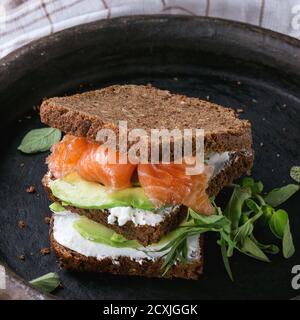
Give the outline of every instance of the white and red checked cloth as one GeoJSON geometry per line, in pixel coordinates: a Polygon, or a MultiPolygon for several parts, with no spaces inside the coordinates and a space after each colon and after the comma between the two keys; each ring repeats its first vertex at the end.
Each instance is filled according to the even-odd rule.
{"type": "Polygon", "coordinates": [[[108,19],[121,16],[149,14],[180,14],[217,17],[244,22],[260,26],[295,37],[300,38],[300,0],[0,0],[0,58],[20,47],[34,40],[64,29],[77,25],[103,19],[108,19]]]}

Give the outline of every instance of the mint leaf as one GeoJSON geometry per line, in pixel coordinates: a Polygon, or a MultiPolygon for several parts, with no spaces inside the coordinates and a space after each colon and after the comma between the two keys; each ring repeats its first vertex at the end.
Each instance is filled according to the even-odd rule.
{"type": "Polygon", "coordinates": [[[28,282],[31,284],[31,285],[38,289],[49,293],[53,291],[59,286],[60,282],[58,274],[54,273],[49,273],[28,282]]]}
{"type": "Polygon", "coordinates": [[[290,174],[291,178],[295,180],[296,182],[300,183],[300,166],[293,166],[290,170],[290,174]]]}
{"type": "Polygon", "coordinates": [[[244,243],[242,247],[241,246],[240,251],[251,257],[264,262],[270,262],[269,258],[265,255],[263,251],[257,246],[255,242],[250,239],[250,237],[247,237],[244,241],[244,243]]]}
{"type": "Polygon", "coordinates": [[[48,151],[54,143],[57,143],[61,138],[61,131],[57,129],[53,128],[44,128],[40,129],[35,129],[28,132],[22,140],[21,144],[19,145],[18,150],[22,151],[23,153],[30,154],[40,152],[48,151]]]}
{"type": "Polygon", "coordinates": [[[274,210],[271,206],[267,205],[263,205],[265,206],[262,206],[262,209],[263,213],[261,221],[263,225],[268,225],[269,222],[273,214],[274,210]]]}
{"type": "Polygon", "coordinates": [[[282,241],[283,249],[283,255],[285,258],[289,258],[293,255],[295,251],[295,247],[294,247],[292,235],[290,231],[290,226],[289,221],[287,221],[284,232],[283,237],[283,243],[282,241]]]}
{"type": "Polygon", "coordinates": [[[267,253],[274,254],[278,254],[280,250],[278,246],[273,244],[266,244],[260,243],[252,234],[250,237],[253,242],[261,249],[265,252],[267,253]]]}
{"type": "Polygon", "coordinates": [[[265,197],[265,199],[266,203],[273,207],[276,207],[288,200],[292,195],[298,191],[300,187],[298,185],[292,184],[290,184],[283,187],[274,189],[265,197]]]}
{"type": "Polygon", "coordinates": [[[233,277],[227,253],[226,245],[226,241],[223,237],[221,232],[221,238],[219,242],[219,243],[221,247],[221,252],[223,260],[224,265],[229,277],[233,282],[233,277]]]}
{"type": "Polygon", "coordinates": [[[232,229],[234,230],[238,228],[240,219],[242,214],[242,208],[244,204],[245,200],[249,199],[252,196],[251,191],[249,188],[245,187],[236,186],[233,192],[228,204],[225,209],[224,213],[226,217],[230,220],[232,225],[232,229]]]}
{"type": "Polygon", "coordinates": [[[262,182],[261,181],[255,182],[254,178],[246,177],[244,178],[243,179],[241,184],[243,187],[247,187],[251,189],[252,193],[260,193],[262,192],[264,187],[262,182]]]}
{"type": "Polygon", "coordinates": [[[261,208],[254,200],[250,199],[246,199],[245,202],[248,208],[252,210],[255,214],[256,212],[256,214],[261,212],[261,208]]]}
{"type": "Polygon", "coordinates": [[[253,178],[249,177],[244,177],[241,183],[241,184],[243,187],[247,187],[252,188],[254,186],[255,182],[253,178]]]}
{"type": "Polygon", "coordinates": [[[238,228],[236,233],[234,237],[234,241],[238,242],[243,244],[246,238],[252,234],[254,228],[253,224],[251,220],[248,220],[247,222],[238,228]]]}
{"type": "Polygon", "coordinates": [[[214,224],[219,221],[223,219],[224,217],[220,215],[213,215],[207,216],[201,215],[197,213],[191,209],[189,209],[188,212],[191,217],[199,222],[207,224],[207,225],[214,224]]]}
{"type": "Polygon", "coordinates": [[[286,211],[281,209],[280,209],[276,211],[275,211],[271,217],[270,222],[269,220],[269,225],[272,232],[277,238],[281,239],[283,238],[285,229],[288,222],[288,215],[286,211]]]}

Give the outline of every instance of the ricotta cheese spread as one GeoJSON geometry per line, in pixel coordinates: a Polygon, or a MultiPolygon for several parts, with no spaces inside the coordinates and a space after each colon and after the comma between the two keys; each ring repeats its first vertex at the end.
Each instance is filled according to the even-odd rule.
{"type": "MultiPolygon", "coordinates": [[[[140,263],[142,263],[144,259],[154,260],[163,256],[167,252],[153,252],[159,249],[162,247],[152,245],[145,247],[142,246],[136,249],[132,248],[120,248],[114,247],[100,243],[93,242],[82,237],[78,231],[73,226],[74,222],[81,217],[77,214],[68,211],[54,213],[53,233],[54,239],[63,246],[88,257],[94,257],[99,260],[102,260],[106,258],[111,258],[115,262],[121,256],[125,256],[140,263]]],[[[193,236],[188,239],[188,258],[191,260],[196,260],[200,258],[200,251],[199,236],[193,236]]]]}

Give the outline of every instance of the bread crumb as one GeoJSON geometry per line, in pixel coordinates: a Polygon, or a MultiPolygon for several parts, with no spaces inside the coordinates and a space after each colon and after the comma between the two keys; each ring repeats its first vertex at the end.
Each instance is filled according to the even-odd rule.
{"type": "Polygon", "coordinates": [[[210,96],[208,96],[210,95],[206,96],[206,100],[210,101],[208,100],[210,100],[210,96]]]}
{"type": "Polygon", "coordinates": [[[24,167],[25,165],[26,164],[22,163],[21,162],[20,167],[24,167]]]}
{"type": "Polygon", "coordinates": [[[239,87],[242,83],[242,82],[238,80],[236,83],[239,87]]]}
{"type": "Polygon", "coordinates": [[[27,119],[29,120],[33,117],[29,115],[24,117],[27,119]]]}
{"type": "Polygon", "coordinates": [[[42,255],[46,255],[50,253],[50,248],[42,248],[40,251],[40,252],[42,255]]]}
{"type": "Polygon", "coordinates": [[[28,193],[34,193],[36,191],[35,186],[32,185],[28,187],[27,186],[26,191],[28,193]]]}
{"type": "Polygon", "coordinates": [[[260,147],[263,147],[264,145],[264,143],[262,142],[260,142],[260,147]]]}
{"type": "Polygon", "coordinates": [[[244,113],[244,109],[240,108],[238,108],[237,111],[237,113],[244,113]]]}
{"type": "Polygon", "coordinates": [[[45,225],[46,224],[50,224],[51,218],[49,217],[45,217],[44,220],[45,225]]]}
{"type": "Polygon", "coordinates": [[[20,229],[24,229],[25,227],[26,226],[24,221],[23,220],[19,220],[18,222],[18,226],[20,229]]]}
{"type": "Polygon", "coordinates": [[[25,255],[23,254],[21,255],[19,255],[18,258],[20,260],[25,261],[25,255]]]}

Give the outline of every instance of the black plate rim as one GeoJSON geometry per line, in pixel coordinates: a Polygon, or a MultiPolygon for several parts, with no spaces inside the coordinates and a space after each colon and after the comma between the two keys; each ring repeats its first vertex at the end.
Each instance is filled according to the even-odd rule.
{"type": "MultiPolygon", "coordinates": [[[[72,27],[33,41],[22,47],[10,53],[6,56],[0,59],[0,74],[7,72],[20,62],[30,60],[32,53],[45,51],[56,40],[66,38],[80,30],[86,33],[90,32],[96,29],[104,29],[107,27],[117,27],[124,24],[137,23],[153,23],[156,21],[161,21],[178,20],[178,22],[183,22],[187,20],[193,20],[199,23],[207,23],[209,22],[226,26],[234,27],[237,30],[241,30],[245,32],[250,32],[266,37],[275,44],[277,42],[290,46],[296,51],[300,51],[300,40],[284,34],[264,28],[241,22],[225,19],[211,17],[199,16],[173,15],[147,15],[125,16],[108,19],[87,23],[72,27]]],[[[31,299],[52,300],[59,300],[59,298],[52,294],[45,293],[35,288],[19,276],[4,263],[0,261],[2,265],[4,265],[7,273],[6,276],[9,283],[15,283],[18,287],[20,289],[27,293],[27,298],[31,299]]],[[[292,299],[300,300],[300,295],[292,299]]]]}
{"type": "Polygon", "coordinates": [[[50,45],[51,47],[51,42],[56,39],[62,37],[67,37],[79,30],[87,32],[92,31],[95,29],[103,29],[107,27],[119,26],[123,24],[127,24],[135,22],[150,23],[161,20],[178,20],[178,22],[184,22],[184,20],[192,20],[200,22],[209,22],[221,24],[245,31],[251,32],[267,36],[271,39],[280,41],[299,49],[300,49],[300,40],[296,38],[265,28],[241,22],[225,19],[212,17],[200,16],[172,15],[147,15],[125,16],[102,20],[83,24],[66,29],[52,34],[36,40],[34,40],[24,46],[19,48],[0,59],[0,71],[10,68],[12,64],[17,62],[17,60],[26,59],[26,56],[34,51],[38,51],[42,50],[50,45]]]}

